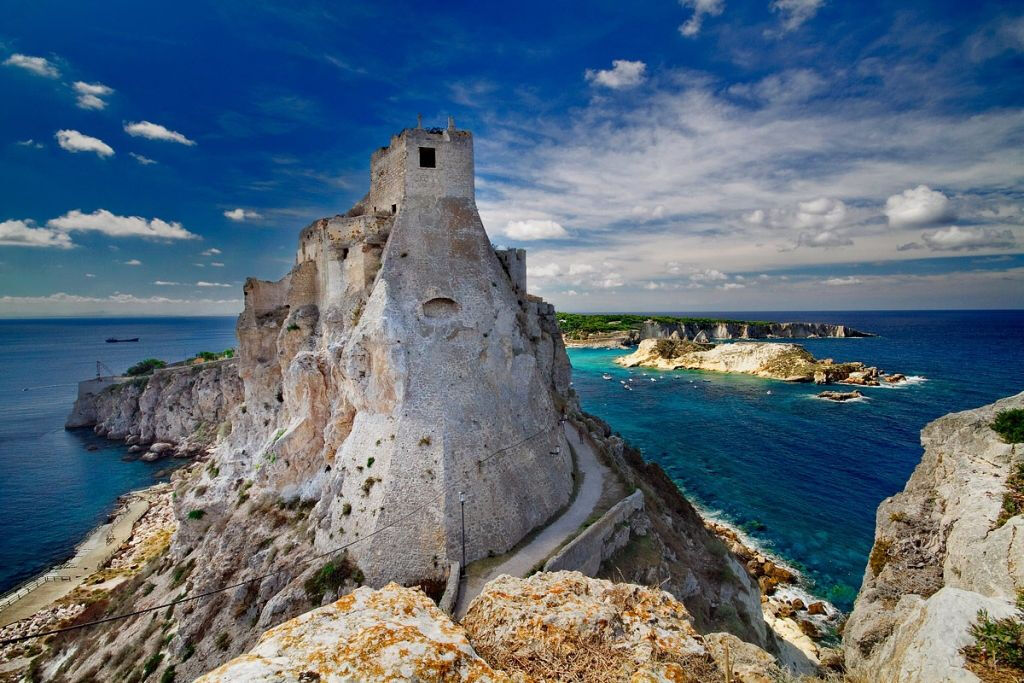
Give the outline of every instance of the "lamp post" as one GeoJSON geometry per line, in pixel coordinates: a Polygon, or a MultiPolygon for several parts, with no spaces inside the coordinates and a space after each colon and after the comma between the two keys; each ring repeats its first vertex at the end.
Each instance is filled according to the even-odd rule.
{"type": "Polygon", "coordinates": [[[462,559],[460,570],[460,575],[465,576],[466,566],[466,551],[465,528],[465,522],[464,509],[465,499],[464,492],[460,491],[459,494],[461,525],[462,559]]]}

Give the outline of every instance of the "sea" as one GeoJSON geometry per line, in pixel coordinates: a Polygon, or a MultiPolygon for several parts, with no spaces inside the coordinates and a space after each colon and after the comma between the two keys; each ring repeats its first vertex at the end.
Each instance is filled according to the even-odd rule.
{"type": "MultiPolygon", "coordinates": [[[[650,459],[659,463],[704,512],[742,529],[753,541],[801,571],[807,590],[849,611],[860,584],[873,536],[875,509],[882,499],[902,489],[922,453],[918,435],[925,424],[947,413],[976,407],[1024,390],[1024,311],[734,312],[674,314],[737,319],[842,323],[879,336],[868,338],[799,340],[817,357],[860,361],[912,377],[905,385],[862,389],[866,399],[839,404],[815,398],[818,387],[715,372],[623,369],[612,362],[623,350],[570,349],[574,385],[585,410],[601,417],[650,459]]],[[[140,359],[155,357],[170,361],[235,346],[234,318],[187,318],[0,320],[0,463],[0,593],[73,555],[75,545],[113,511],[118,495],[166,479],[174,462],[125,461],[125,445],[97,437],[88,429],[67,431],[62,427],[75,398],[77,381],[95,376],[99,360],[103,374],[122,371],[140,359]],[[134,343],[107,344],[107,337],[140,339],[134,343]]]]}

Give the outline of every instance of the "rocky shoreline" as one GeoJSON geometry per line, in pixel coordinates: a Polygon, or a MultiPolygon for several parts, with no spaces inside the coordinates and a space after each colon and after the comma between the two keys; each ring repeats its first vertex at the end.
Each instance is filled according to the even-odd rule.
{"type": "Polygon", "coordinates": [[[879,386],[883,384],[899,384],[907,381],[906,376],[898,373],[888,374],[861,362],[836,362],[831,358],[817,359],[801,345],[786,343],[741,342],[718,344],[670,339],[644,339],[633,353],[616,358],[614,362],[625,367],[644,367],[662,370],[690,369],[745,374],[791,382],[835,383],[862,386],[879,386]]]}

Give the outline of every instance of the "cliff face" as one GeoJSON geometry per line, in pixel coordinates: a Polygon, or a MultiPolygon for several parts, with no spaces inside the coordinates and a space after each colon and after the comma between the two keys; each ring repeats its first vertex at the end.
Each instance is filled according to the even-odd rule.
{"type": "Polygon", "coordinates": [[[158,370],[148,377],[121,381],[86,381],[80,386],[79,395],[65,426],[69,428],[93,426],[95,431],[112,439],[128,439],[131,443],[150,444],[156,442],[168,442],[194,450],[211,445],[222,425],[227,425],[232,411],[241,401],[242,385],[236,360],[223,360],[194,365],[178,366],[158,370]]]}
{"type": "Polygon", "coordinates": [[[660,590],[587,578],[576,572],[539,573],[525,580],[504,576],[491,582],[473,603],[462,625],[455,625],[420,592],[391,584],[377,591],[362,588],[336,602],[269,630],[251,652],[199,678],[197,683],[237,683],[255,681],[355,680],[364,681],[420,680],[470,681],[555,680],[602,681],[620,680],[718,682],[729,672],[733,681],[751,683],[774,680],[783,675],[770,655],[724,632],[701,637],[694,628],[686,608],[667,593],[660,590]]]}
{"type": "Polygon", "coordinates": [[[859,596],[843,632],[848,670],[874,681],[975,681],[979,679],[967,669],[960,649],[971,642],[968,630],[982,608],[995,619],[1011,615],[1018,591],[1024,589],[1024,516],[1018,514],[1000,522],[1000,513],[1009,473],[1024,460],[1024,446],[1006,444],[989,426],[998,410],[1024,407],[1024,393],[975,410],[951,414],[929,424],[921,434],[924,455],[903,492],[883,501],[877,512],[875,542],[859,596]]]}

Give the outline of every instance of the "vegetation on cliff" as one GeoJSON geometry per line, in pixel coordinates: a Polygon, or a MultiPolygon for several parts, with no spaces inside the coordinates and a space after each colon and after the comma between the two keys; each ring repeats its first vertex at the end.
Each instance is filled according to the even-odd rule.
{"type": "Polygon", "coordinates": [[[1001,436],[1006,443],[1024,443],[1024,409],[1011,409],[998,412],[990,427],[1001,436]]]}
{"type": "Polygon", "coordinates": [[[154,358],[147,358],[129,367],[125,374],[132,377],[151,374],[154,370],[166,367],[167,363],[162,360],[154,358]]]}
{"type": "Polygon", "coordinates": [[[1024,672],[1024,590],[1020,590],[1017,597],[1018,613],[1014,616],[995,620],[984,610],[978,611],[978,621],[970,628],[970,634],[975,640],[974,644],[963,649],[963,653],[968,662],[968,667],[983,681],[1017,681],[1024,672]]]}

